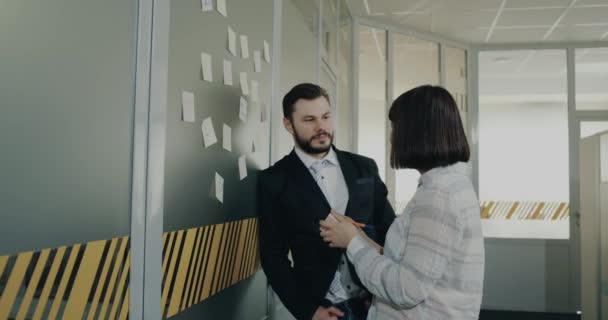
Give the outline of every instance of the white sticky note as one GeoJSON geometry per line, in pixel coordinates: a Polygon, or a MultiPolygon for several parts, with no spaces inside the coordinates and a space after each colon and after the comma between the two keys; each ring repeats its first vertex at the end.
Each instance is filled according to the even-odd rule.
{"type": "Polygon", "coordinates": [[[224,83],[226,85],[233,85],[232,70],[232,65],[230,61],[224,60],[223,63],[224,83]]]}
{"type": "Polygon", "coordinates": [[[182,91],[182,120],[186,122],[194,122],[195,120],[195,113],[194,94],[191,92],[186,91],[182,91]]]}
{"type": "Polygon", "coordinates": [[[239,116],[240,119],[245,122],[246,121],[247,121],[248,108],[248,104],[246,100],[242,97],[240,97],[239,116]]]}
{"type": "Polygon", "coordinates": [[[260,107],[260,121],[263,122],[267,121],[268,117],[268,113],[266,104],[264,103],[262,103],[260,107]]]}
{"type": "Polygon", "coordinates": [[[240,35],[241,52],[242,58],[249,58],[248,38],[247,36],[248,35],[240,35]]]}
{"type": "Polygon", "coordinates": [[[241,72],[240,75],[240,85],[242,90],[242,94],[246,96],[250,95],[249,94],[249,88],[248,81],[248,77],[246,72],[241,72]]]}
{"type": "Polygon", "coordinates": [[[208,11],[212,11],[213,9],[213,1],[211,0],[201,0],[201,11],[205,12],[208,11]]]}
{"type": "Polygon", "coordinates": [[[251,80],[251,98],[253,102],[258,102],[259,100],[259,85],[257,81],[255,80],[251,80]]]}
{"type": "Polygon", "coordinates": [[[255,50],[253,51],[254,59],[254,71],[257,72],[261,72],[261,67],[262,69],[261,62],[261,52],[257,50],[255,50]]]}
{"type": "Polygon", "coordinates": [[[233,29],[229,26],[228,29],[228,50],[233,54],[231,55],[235,56],[237,55],[236,48],[236,34],[233,29]]]}
{"type": "Polygon", "coordinates": [[[223,203],[224,185],[224,180],[216,171],[215,176],[215,195],[216,199],[222,203],[223,203]]]}
{"type": "Polygon", "coordinates": [[[205,148],[206,148],[216,143],[217,143],[217,137],[216,137],[212,122],[212,120],[210,117],[203,120],[202,125],[201,127],[204,141],[205,148]]]}
{"type": "Polygon", "coordinates": [[[246,157],[247,156],[243,155],[238,158],[239,174],[240,180],[242,180],[247,177],[247,170],[246,161],[246,157]]]}
{"type": "Polygon", "coordinates": [[[270,50],[269,43],[266,41],[264,41],[264,60],[268,63],[270,63],[270,50]]]}
{"type": "Polygon", "coordinates": [[[211,82],[213,81],[212,76],[212,63],[211,56],[208,54],[202,51],[201,56],[201,66],[203,73],[203,79],[206,81],[211,82]]]}
{"type": "Polygon", "coordinates": [[[232,149],[231,128],[228,125],[224,124],[223,127],[223,148],[226,150],[231,152],[233,150],[232,149]]]}
{"type": "Polygon", "coordinates": [[[227,11],[226,4],[226,0],[217,0],[217,11],[224,16],[227,17],[227,11]]]}

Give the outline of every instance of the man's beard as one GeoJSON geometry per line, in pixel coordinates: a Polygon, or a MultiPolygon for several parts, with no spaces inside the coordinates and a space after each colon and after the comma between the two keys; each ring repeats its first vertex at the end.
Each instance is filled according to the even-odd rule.
{"type": "Polygon", "coordinates": [[[312,154],[319,154],[323,153],[328,152],[331,147],[333,143],[333,134],[326,132],[321,133],[316,135],[312,137],[308,140],[302,139],[294,128],[295,137],[295,141],[299,148],[307,153],[312,154]],[[322,135],[328,135],[330,142],[327,146],[315,147],[312,145],[312,141],[322,135]]]}

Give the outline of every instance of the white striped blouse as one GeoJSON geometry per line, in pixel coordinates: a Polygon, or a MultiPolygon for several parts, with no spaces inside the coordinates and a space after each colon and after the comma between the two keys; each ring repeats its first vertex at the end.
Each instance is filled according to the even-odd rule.
{"type": "Polygon", "coordinates": [[[421,176],[417,191],[400,216],[395,219],[387,234],[383,255],[374,250],[362,237],[356,236],[348,245],[347,254],[362,282],[375,297],[367,318],[373,320],[396,319],[436,320],[445,319],[478,319],[482,295],[484,268],[484,249],[480,218],[480,207],[470,179],[470,166],[465,163],[457,163],[451,166],[432,169],[421,176]]]}

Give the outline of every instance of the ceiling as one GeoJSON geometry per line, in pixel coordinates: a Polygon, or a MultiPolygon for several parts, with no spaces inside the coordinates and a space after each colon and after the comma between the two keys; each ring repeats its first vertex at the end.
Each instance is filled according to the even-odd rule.
{"type": "Polygon", "coordinates": [[[349,9],[353,15],[378,21],[401,25],[405,28],[434,33],[444,37],[471,44],[524,43],[584,41],[608,41],[608,0],[348,0],[349,9]]]}

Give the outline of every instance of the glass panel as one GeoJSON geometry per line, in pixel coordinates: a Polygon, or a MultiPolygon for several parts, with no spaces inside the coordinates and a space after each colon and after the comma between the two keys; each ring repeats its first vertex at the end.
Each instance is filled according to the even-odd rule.
{"type": "Polygon", "coordinates": [[[523,50],[519,51],[497,51],[480,53],[479,62],[480,78],[479,137],[479,194],[482,210],[482,226],[485,237],[537,238],[567,239],[569,235],[569,182],[568,131],[566,61],[566,50],[523,50]]]}
{"type": "Polygon", "coordinates": [[[345,1],[341,0],[340,10],[338,55],[339,55],[337,68],[338,72],[338,89],[337,113],[335,119],[336,123],[335,136],[337,147],[344,150],[352,151],[354,147],[353,134],[354,127],[353,122],[353,114],[350,83],[351,71],[351,63],[352,59],[351,54],[351,36],[352,28],[351,19],[345,1]]]}
{"type": "MultiPolygon", "coordinates": [[[[168,65],[166,138],[163,205],[163,271],[160,310],[162,319],[262,319],[266,314],[267,279],[260,270],[256,231],[259,226],[256,211],[256,189],[258,173],[269,166],[270,122],[265,116],[270,101],[271,85],[271,64],[262,58],[261,70],[255,72],[252,60],[254,50],[263,50],[264,40],[273,48],[273,0],[241,1],[229,1],[228,18],[221,17],[215,12],[200,12],[200,4],[195,1],[171,1],[168,65]],[[230,53],[226,48],[228,24],[238,35],[248,35],[249,59],[243,59],[230,53]],[[183,91],[193,92],[195,122],[182,121],[183,91]],[[212,56],[213,82],[201,81],[201,51],[212,56]],[[224,84],[223,62],[231,62],[232,84],[224,84]],[[250,94],[244,96],[239,74],[246,74],[250,94]],[[247,110],[243,114],[239,113],[240,99],[247,101],[247,110]],[[218,310],[229,311],[219,317],[218,310]]],[[[287,36],[302,35],[301,39],[291,40],[288,44],[297,45],[314,43],[304,14],[288,0],[283,8],[291,15],[292,26],[287,36]]],[[[301,51],[287,61],[293,63],[315,51],[301,51]]],[[[301,69],[289,74],[298,82],[306,79],[301,69]]],[[[290,136],[289,145],[294,146],[290,136]]]]}
{"type": "Polygon", "coordinates": [[[386,138],[386,127],[387,121],[386,108],[386,33],[384,30],[361,26],[359,36],[358,34],[360,44],[359,55],[359,102],[358,149],[359,153],[375,160],[378,166],[381,178],[385,179],[386,147],[387,143],[386,138]]]}
{"type": "Polygon", "coordinates": [[[337,0],[321,0],[322,6],[323,23],[322,54],[331,67],[335,69],[337,62],[337,47],[336,40],[338,28],[337,13],[337,0]]]}
{"type": "MultiPolygon", "coordinates": [[[[394,99],[403,93],[418,86],[428,84],[435,85],[439,84],[439,47],[437,43],[427,41],[399,34],[395,34],[394,39],[394,83],[393,87],[394,99]]],[[[420,175],[417,170],[405,169],[395,171],[395,197],[396,199],[395,210],[399,215],[407,203],[415,193],[420,175]]]]}
{"type": "Polygon", "coordinates": [[[579,110],[608,110],[608,48],[588,48],[584,49],[575,49],[576,93],[576,108],[579,110]]]}
{"type": "Polygon", "coordinates": [[[444,47],[445,61],[445,88],[450,91],[458,106],[465,131],[468,137],[469,131],[467,128],[468,108],[467,93],[467,63],[466,52],[465,50],[449,47],[444,47]]]}
{"type": "Polygon", "coordinates": [[[131,217],[132,167],[137,29],[137,1],[75,1],[58,3],[44,0],[1,0],[0,5],[0,126],[0,306],[0,319],[77,319],[93,316],[102,304],[113,318],[125,318],[129,311],[128,292],[142,288],[130,288],[129,273],[131,217]],[[103,274],[112,287],[103,290],[95,280],[110,263],[113,276],[103,274]]]}
{"type": "MultiPolygon", "coordinates": [[[[294,85],[304,82],[316,83],[317,53],[317,29],[318,9],[316,5],[317,1],[303,0],[282,1],[282,21],[290,23],[282,23],[281,44],[280,77],[281,81],[279,85],[280,98],[290,90],[294,85]]],[[[272,112],[273,118],[273,126],[276,130],[273,139],[273,159],[280,159],[291,151],[293,147],[293,138],[283,127],[282,123],[283,115],[282,108],[276,112],[272,112]]]]}
{"type": "MultiPolygon", "coordinates": [[[[327,90],[330,98],[331,108],[334,115],[337,111],[336,100],[337,90],[337,86],[335,76],[329,69],[325,63],[323,63],[320,70],[320,81],[319,85],[327,90]]],[[[335,117],[334,120],[335,122],[335,117]]]]}

